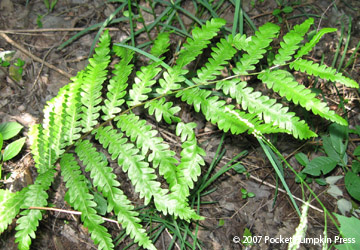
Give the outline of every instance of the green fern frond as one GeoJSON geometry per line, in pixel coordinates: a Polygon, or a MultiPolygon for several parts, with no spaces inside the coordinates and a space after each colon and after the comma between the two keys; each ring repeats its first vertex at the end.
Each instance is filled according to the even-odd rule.
{"type": "Polygon", "coordinates": [[[339,82],[343,84],[348,87],[354,88],[358,88],[360,86],[355,81],[344,76],[340,73],[336,73],[336,71],[334,68],[328,67],[325,65],[320,65],[311,61],[309,61],[302,59],[298,59],[289,64],[290,68],[301,71],[301,72],[305,72],[311,75],[317,76],[323,79],[325,79],[334,82],[339,82]]]}
{"type": "Polygon", "coordinates": [[[0,232],[4,231],[18,213],[16,240],[20,249],[29,249],[43,212],[31,208],[47,206],[48,191],[54,179],[56,163],[60,162],[62,175],[68,189],[65,199],[75,209],[82,213],[81,218],[99,249],[114,249],[113,242],[95,208],[96,204],[88,186],[92,184],[107,201],[107,212],[115,215],[126,232],[138,245],[148,249],[155,249],[139,218],[139,214],[120,188],[120,184],[106,158],[91,142],[92,135],[118,164],[121,168],[146,206],[153,202],[158,212],[188,221],[204,219],[188,205],[188,197],[205,164],[203,158],[205,151],[198,145],[195,134],[196,123],[186,123],[177,115],[181,107],[173,104],[182,101],[193,106],[196,112],[202,112],[206,120],[217,125],[219,129],[236,134],[247,132],[263,140],[263,134],[285,132],[302,139],[317,136],[310,130],[308,125],[282,104],[262,93],[256,91],[245,82],[243,76],[257,75],[258,79],[287,99],[324,118],[342,124],[347,124],[345,120],[332,111],[309,90],[295,81],[292,73],[278,67],[289,63],[290,68],[331,81],[337,81],[349,87],[358,87],[357,83],[330,68],[302,59],[319,41],[323,35],[334,30],[324,29],[317,33],[311,41],[302,46],[301,41],[313,22],[311,18],[285,34],[275,59],[275,66],[269,69],[259,63],[279,33],[279,26],[269,23],[261,26],[254,36],[237,35],[222,39],[214,46],[209,46],[226,22],[221,19],[213,19],[202,26],[193,30],[192,34],[178,54],[174,55],[175,64],[171,66],[165,64],[163,54],[169,50],[169,33],[162,33],[156,40],[149,54],[131,46],[118,44],[110,49],[110,37],[107,30],[101,38],[99,45],[85,70],[79,72],[72,82],[60,90],[58,95],[46,104],[42,124],[33,126],[30,132],[32,144],[31,148],[38,173],[35,183],[15,194],[0,190],[0,232]],[[180,163],[176,154],[151,125],[131,111],[138,106],[143,106],[158,122],[175,123],[176,133],[181,141],[180,163]],[[208,46],[212,52],[202,68],[196,71],[192,79],[188,79],[188,67],[208,46]],[[133,50],[150,58],[150,63],[136,71],[134,79],[130,78],[133,68],[133,50]],[[68,151],[75,146],[75,152],[84,165],[86,172],[90,172],[90,182],[83,174],[74,155],[65,153],[65,146],[68,151]],[[226,79],[218,79],[231,60],[235,66],[226,79]],[[110,64],[115,66],[109,75],[110,55],[119,57],[120,61],[115,64],[117,58],[110,64]],[[169,102],[169,96],[175,94],[176,101],[169,102]],[[262,72],[249,72],[261,66],[262,72]],[[7,209],[15,209],[6,218],[7,209]],[[225,98],[232,99],[233,104],[227,104],[225,98]],[[158,177],[164,178],[166,182],[159,182],[158,177]],[[214,90],[210,83],[223,93],[214,90]],[[242,111],[235,109],[240,104],[242,111]],[[83,141],[85,134],[89,139],[83,141]],[[235,56],[239,51],[240,59],[235,56]]]}
{"type": "Polygon", "coordinates": [[[205,65],[204,67],[197,71],[197,76],[191,80],[198,84],[201,83],[205,83],[208,81],[214,80],[216,77],[216,75],[220,75],[221,71],[224,67],[223,65],[227,64],[230,59],[234,56],[237,51],[232,47],[231,42],[232,38],[230,35],[228,39],[229,43],[226,39],[221,39],[219,43],[215,44],[217,46],[212,48],[213,52],[211,53],[211,57],[205,65]]]}
{"type": "Polygon", "coordinates": [[[313,38],[307,43],[303,46],[301,48],[294,57],[295,58],[299,58],[307,54],[314,48],[321,38],[321,37],[327,33],[334,32],[338,29],[332,28],[323,28],[313,36],[313,38]]]}
{"type": "MultiPolygon", "coordinates": [[[[20,213],[21,217],[17,220],[17,224],[18,224],[16,228],[17,232],[15,235],[15,240],[18,244],[18,248],[22,250],[30,249],[31,238],[35,238],[35,233],[40,221],[42,218],[42,212],[39,210],[32,210],[25,210],[20,213]]],[[[48,196],[46,192],[49,188],[54,179],[55,171],[54,169],[50,169],[45,172],[40,174],[39,174],[34,184],[29,186],[28,189],[24,195],[26,200],[21,204],[21,208],[37,207],[43,207],[47,205],[47,200],[48,196]]]]}
{"type": "Polygon", "coordinates": [[[134,79],[134,83],[132,87],[133,88],[129,90],[129,95],[131,100],[126,103],[130,106],[135,106],[148,99],[148,97],[146,94],[152,91],[150,87],[156,83],[156,80],[152,80],[158,75],[161,70],[160,66],[161,62],[153,62],[153,63],[146,66],[141,67],[140,71],[139,71],[135,74],[138,76],[134,79]]]}
{"type": "Polygon", "coordinates": [[[81,108],[81,123],[83,127],[83,132],[87,132],[91,131],[93,127],[97,124],[96,120],[99,116],[101,97],[102,84],[106,80],[108,63],[110,63],[110,55],[109,57],[110,49],[110,36],[107,30],[100,39],[99,46],[95,49],[95,53],[93,57],[89,59],[89,64],[86,69],[83,76],[81,86],[82,91],[81,96],[81,102],[83,106],[81,108]]]}
{"type": "Polygon", "coordinates": [[[131,73],[134,65],[129,63],[133,60],[133,52],[124,48],[118,46],[114,46],[113,49],[116,55],[121,58],[120,62],[114,66],[115,69],[111,72],[115,75],[109,80],[109,83],[107,87],[108,91],[106,95],[108,97],[104,101],[104,106],[101,108],[105,115],[101,116],[103,120],[107,120],[114,117],[117,114],[121,112],[120,106],[126,101],[122,98],[127,94],[126,89],[128,85],[127,82],[128,78],[131,73]]]}
{"type": "MultiPolygon", "coordinates": [[[[148,97],[146,94],[152,91],[151,86],[155,84],[157,80],[152,80],[160,73],[161,69],[160,66],[161,62],[153,62],[146,66],[141,67],[140,71],[136,73],[137,77],[134,79],[134,83],[132,87],[129,91],[129,95],[131,100],[126,103],[130,106],[135,106],[148,99],[148,97]]],[[[153,54],[151,55],[158,57],[167,51],[169,46],[169,33],[161,33],[155,41],[154,45],[151,51],[153,54]]]]}
{"type": "Polygon", "coordinates": [[[216,36],[221,27],[226,23],[224,19],[215,18],[208,21],[201,28],[197,27],[192,31],[192,38],[188,38],[186,44],[184,44],[184,49],[181,50],[177,59],[175,68],[181,69],[187,65],[195,59],[210,42],[211,39],[216,36]]]}
{"type": "Polygon", "coordinates": [[[165,179],[169,185],[177,181],[176,168],[177,161],[174,157],[175,153],[171,150],[169,150],[169,146],[163,142],[163,138],[154,136],[159,132],[152,130],[150,125],[146,125],[146,120],[140,120],[139,117],[132,114],[128,115],[123,115],[118,118],[117,123],[118,128],[122,130],[130,138],[132,142],[136,142],[136,146],[141,149],[141,153],[144,157],[147,156],[149,150],[151,151],[147,158],[148,158],[148,161],[153,163],[153,168],[159,167],[159,174],[164,176],[165,179]]]}
{"type": "Polygon", "coordinates": [[[156,176],[153,169],[149,167],[149,163],[144,160],[145,158],[143,155],[139,154],[139,149],[134,148],[134,144],[126,143],[127,139],[122,137],[123,135],[108,127],[97,129],[95,137],[105,148],[107,148],[113,159],[118,158],[118,163],[128,175],[130,180],[135,187],[135,191],[140,194],[140,198],[144,198],[145,205],[147,205],[153,196],[156,208],[161,211],[166,215],[168,213],[179,216],[182,219],[188,220],[191,219],[202,219],[194,211],[189,208],[185,201],[181,201],[171,196],[167,195],[168,191],[169,190],[160,188],[160,183],[155,180],[156,176]]]}
{"type": "Polygon", "coordinates": [[[104,159],[97,151],[88,140],[77,143],[75,151],[84,165],[86,165],[85,171],[92,171],[90,176],[93,180],[93,185],[108,199],[108,212],[114,210],[119,222],[125,228],[127,235],[128,233],[133,240],[141,246],[148,249],[156,249],[140,224],[139,225],[140,220],[138,217],[139,213],[135,211],[129,200],[119,188],[120,184],[116,179],[116,175],[112,172],[112,168],[108,167],[108,163],[104,159]]]}
{"type": "Polygon", "coordinates": [[[258,78],[264,82],[267,86],[280,94],[281,96],[285,96],[289,101],[292,100],[295,104],[299,104],[307,110],[311,110],[315,114],[342,125],[347,125],[347,121],[328,108],[326,104],[315,98],[315,94],[310,91],[310,90],[305,88],[304,85],[299,84],[288,71],[280,70],[271,71],[267,70],[259,74],[258,78]]]}
{"type": "Polygon", "coordinates": [[[254,36],[251,37],[246,47],[246,52],[242,57],[239,62],[236,63],[236,68],[233,69],[234,73],[238,75],[242,75],[246,74],[250,71],[255,69],[255,66],[264,55],[266,52],[265,48],[269,46],[272,41],[274,37],[276,37],[280,29],[280,27],[274,24],[270,23],[266,23],[265,25],[261,26],[254,36]]]}
{"type": "Polygon", "coordinates": [[[293,26],[295,27],[283,37],[283,42],[280,43],[281,47],[278,51],[278,55],[277,53],[273,62],[276,65],[282,65],[286,63],[287,61],[291,60],[291,57],[299,47],[299,43],[304,39],[304,35],[306,34],[310,27],[314,22],[314,21],[311,17],[301,24],[293,26]]]}
{"type": "Polygon", "coordinates": [[[83,74],[81,71],[77,76],[72,78],[72,83],[69,84],[66,93],[67,100],[65,110],[65,118],[63,131],[64,137],[64,144],[67,146],[72,145],[76,140],[80,138],[81,127],[80,118],[80,108],[81,104],[80,97],[80,90],[83,74]]]}
{"type": "Polygon", "coordinates": [[[104,221],[96,212],[94,208],[96,204],[93,199],[94,199],[93,195],[89,193],[87,185],[85,176],[81,174],[80,166],[77,163],[73,155],[71,154],[64,154],[60,162],[61,172],[65,182],[68,189],[67,193],[68,201],[74,208],[82,213],[81,218],[84,223],[84,226],[88,228],[90,233],[91,233],[91,237],[95,244],[97,244],[99,249],[113,249],[114,247],[112,240],[110,235],[105,227],[101,225],[104,221]]]}
{"type": "Polygon", "coordinates": [[[181,122],[177,124],[176,131],[176,135],[181,137],[181,141],[185,143],[182,144],[181,158],[181,162],[176,169],[176,182],[171,183],[169,186],[171,191],[173,195],[177,197],[181,200],[186,200],[190,193],[189,189],[191,189],[195,186],[193,184],[201,173],[201,167],[205,164],[202,156],[205,156],[205,151],[198,146],[195,135],[194,128],[197,126],[196,123],[186,123],[181,122]]]}
{"type": "Polygon", "coordinates": [[[164,54],[169,50],[170,42],[169,33],[165,32],[159,34],[154,42],[154,44],[151,49],[151,54],[156,57],[159,57],[164,54]]]}
{"type": "Polygon", "coordinates": [[[155,113],[155,117],[157,122],[160,122],[162,119],[169,124],[173,123],[171,122],[176,122],[176,123],[181,121],[181,119],[174,115],[177,113],[182,109],[178,106],[173,107],[173,103],[171,102],[166,102],[166,100],[164,97],[157,100],[154,100],[150,102],[147,102],[144,107],[148,109],[149,114],[152,115],[155,113]]]}
{"type": "Polygon", "coordinates": [[[273,124],[279,126],[279,128],[285,129],[287,133],[291,134],[296,138],[298,137],[302,139],[317,136],[314,132],[310,130],[307,124],[298,117],[292,112],[288,112],[288,108],[283,106],[282,104],[276,102],[276,100],[263,95],[259,92],[254,92],[252,88],[248,87],[247,86],[246,82],[242,82],[238,79],[233,79],[231,80],[218,82],[216,86],[217,89],[222,89],[225,94],[229,94],[231,97],[236,99],[243,109],[247,109],[250,113],[255,114],[266,123],[273,124]]]}
{"type": "MultiPolygon", "coordinates": [[[[182,123],[178,123],[176,130],[177,135],[179,136],[181,135],[182,140],[186,138],[186,141],[182,145],[181,158],[180,163],[177,167],[178,176],[182,183],[181,184],[183,187],[185,183],[187,187],[191,189],[194,187],[193,183],[196,182],[198,177],[201,173],[201,166],[206,165],[202,157],[206,155],[205,151],[197,145],[197,142],[193,128],[197,127],[195,123],[190,123],[186,124],[182,123]]],[[[185,197],[189,196],[187,192],[182,191],[182,195],[185,197]]],[[[181,189],[184,190],[184,188],[181,189]]]]}
{"type": "Polygon", "coordinates": [[[25,201],[26,195],[25,195],[28,190],[28,188],[23,188],[22,190],[15,193],[13,193],[8,190],[0,189],[0,234],[4,232],[8,226],[9,225],[10,225],[19,212],[21,207],[25,201]]]}
{"type": "Polygon", "coordinates": [[[234,134],[238,134],[243,133],[247,131],[251,133],[255,132],[256,134],[261,133],[263,134],[281,132],[285,132],[285,130],[277,128],[277,126],[273,126],[265,124],[261,124],[261,121],[255,117],[257,114],[247,114],[234,109],[234,105],[225,105],[225,101],[219,101],[217,96],[213,96],[209,97],[211,95],[211,91],[203,90],[199,88],[191,88],[177,93],[176,96],[181,98],[182,101],[186,101],[189,105],[193,105],[196,112],[198,112],[201,110],[207,120],[211,121],[213,124],[217,124],[219,128],[225,132],[230,131],[234,134]]]}

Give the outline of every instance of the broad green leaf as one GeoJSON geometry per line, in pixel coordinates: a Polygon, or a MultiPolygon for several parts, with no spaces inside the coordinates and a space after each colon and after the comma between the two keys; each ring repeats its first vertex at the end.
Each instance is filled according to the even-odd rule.
{"type": "Polygon", "coordinates": [[[360,171],[360,162],[355,160],[355,161],[352,162],[352,171],[353,173],[358,174],[360,171]]]}
{"type": "Polygon", "coordinates": [[[95,210],[101,215],[105,215],[107,210],[107,206],[108,206],[107,202],[103,196],[100,193],[96,192],[94,194],[94,201],[95,201],[97,205],[96,204],[95,210]]]}
{"type": "Polygon", "coordinates": [[[307,156],[303,153],[299,153],[295,155],[296,160],[303,166],[306,166],[309,162],[309,160],[307,156]]]}
{"type": "Polygon", "coordinates": [[[339,197],[337,196],[342,196],[343,194],[342,190],[337,186],[335,185],[330,185],[330,187],[327,191],[327,193],[334,197],[336,199],[339,197]]]}
{"type": "Polygon", "coordinates": [[[340,148],[341,146],[340,147],[336,147],[334,146],[330,137],[324,137],[326,136],[322,137],[323,141],[323,146],[326,153],[329,157],[338,163],[338,164],[343,166],[347,164],[347,155],[345,154],[345,150],[340,148]],[[337,150],[338,149],[343,151],[343,154],[338,153],[337,150]]]}
{"type": "Polygon", "coordinates": [[[0,133],[2,134],[3,138],[3,140],[7,140],[10,139],[18,134],[23,127],[23,126],[16,122],[8,122],[0,124],[0,133]]]}
{"type": "Polygon", "coordinates": [[[342,141],[348,137],[348,131],[347,126],[342,126],[335,123],[333,123],[330,127],[330,137],[331,143],[333,147],[340,156],[341,156],[345,153],[346,147],[342,141]]]}
{"type": "Polygon", "coordinates": [[[336,183],[336,182],[342,178],[344,177],[342,176],[328,176],[330,177],[326,177],[326,179],[325,179],[328,184],[332,185],[336,183]]]}
{"type": "Polygon", "coordinates": [[[314,159],[308,164],[307,165],[303,171],[304,172],[314,176],[319,176],[323,171],[323,174],[326,174],[333,170],[336,167],[337,163],[337,162],[329,157],[321,156],[314,159]]]}
{"type": "Polygon", "coordinates": [[[342,242],[338,242],[341,240],[339,240],[334,244],[341,243],[346,243],[344,244],[334,246],[336,247],[336,248],[341,250],[346,249],[360,249],[360,230],[353,230],[355,229],[359,229],[360,227],[360,220],[354,217],[349,218],[341,215],[335,214],[334,214],[340,223],[340,231],[342,235],[344,238],[342,242]],[[346,239],[346,242],[343,241],[346,239]]]}
{"type": "Polygon", "coordinates": [[[11,159],[17,155],[20,151],[24,144],[26,139],[27,138],[23,137],[9,144],[5,149],[3,155],[3,161],[6,161],[11,159]]]}
{"type": "Polygon", "coordinates": [[[351,202],[343,198],[342,198],[338,200],[337,203],[338,208],[342,215],[346,215],[346,213],[350,212],[352,208],[352,206],[351,202]]]}
{"type": "Polygon", "coordinates": [[[360,177],[356,174],[350,171],[346,173],[345,178],[345,185],[347,190],[352,197],[360,201],[360,177]]]}
{"type": "Polygon", "coordinates": [[[353,153],[355,156],[360,156],[360,146],[356,147],[353,153]]]}

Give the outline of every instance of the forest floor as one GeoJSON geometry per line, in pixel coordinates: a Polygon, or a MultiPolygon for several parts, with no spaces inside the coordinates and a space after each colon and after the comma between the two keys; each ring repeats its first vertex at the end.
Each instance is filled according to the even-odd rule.
{"type": "MultiPolygon", "coordinates": [[[[14,81],[6,68],[0,71],[0,122],[17,121],[26,128],[21,133],[26,136],[30,126],[42,121],[42,111],[46,102],[56,95],[59,88],[69,83],[69,76],[73,76],[87,65],[88,55],[97,30],[89,32],[59,51],[58,46],[85,27],[104,21],[120,5],[102,0],[76,0],[58,1],[52,12],[48,13],[43,1],[4,0],[0,2],[0,52],[14,50],[14,60],[20,58],[25,62],[23,75],[19,81],[14,81]],[[39,20],[42,24],[42,32],[39,32],[39,20]],[[45,62],[60,70],[51,69],[45,62]]],[[[242,237],[245,229],[249,229],[253,236],[272,237],[292,237],[299,222],[299,218],[286,193],[281,189],[274,204],[276,175],[257,141],[249,135],[233,136],[227,133],[224,144],[226,152],[217,169],[245,149],[249,153],[239,161],[245,167],[249,175],[239,174],[231,170],[216,181],[216,191],[204,197],[204,201],[212,201],[216,203],[201,206],[200,214],[205,217],[197,237],[203,244],[203,249],[246,249],[235,241],[233,237],[242,237]],[[254,193],[256,197],[243,199],[241,188],[254,193]]],[[[314,61],[319,62],[324,54],[324,64],[331,65],[340,39],[342,25],[345,36],[340,49],[340,57],[343,52],[347,34],[352,34],[345,59],[346,63],[360,40],[360,1],[354,1],[340,1],[321,0],[304,2],[282,21],[282,32],[306,19],[302,16],[297,18],[300,9],[317,16],[314,23],[320,27],[337,27],[339,32],[324,36],[312,56],[314,61]],[[350,32],[348,15],[352,18],[350,32]]],[[[31,249],[96,249],[86,229],[80,224],[78,216],[48,211],[41,222],[31,249]]],[[[19,156],[3,165],[3,176],[11,177],[2,186],[16,191],[32,183],[36,176],[28,141],[19,156]]],[[[223,134],[189,108],[185,110],[189,120],[198,122],[197,138],[206,153],[205,162],[210,164],[223,134]]],[[[316,141],[301,141],[286,135],[277,137],[276,147],[297,170],[300,166],[293,156],[301,151],[312,158],[323,153],[316,151],[316,141]]],[[[257,1],[253,7],[250,1],[243,1],[243,9],[257,27],[267,22],[278,22],[277,18],[271,14],[277,8],[276,1],[257,1]]],[[[312,202],[314,208],[310,208],[308,223],[307,237],[321,237],[324,229],[324,215],[316,202],[312,202]]],[[[344,89],[342,93],[349,100],[346,105],[351,129],[360,125],[359,104],[359,93],[355,90],[344,89]]],[[[327,186],[320,186],[314,182],[310,185],[330,212],[338,212],[336,200],[326,192],[327,186]]],[[[15,221],[0,237],[0,249],[16,249],[15,238],[15,221]]],[[[65,189],[63,183],[55,183],[51,190],[52,203],[58,208],[69,209],[63,200],[65,189]]],[[[128,24],[111,25],[110,33],[114,41],[122,41],[130,32],[128,24]]],[[[328,85],[322,84],[321,89],[327,96],[329,106],[336,110],[340,101],[336,92],[328,85]]],[[[354,63],[345,69],[347,75],[360,83],[360,59],[357,51],[354,63]]],[[[294,175],[290,172],[285,175],[292,194],[302,200],[302,189],[294,180],[294,175]]],[[[250,249],[285,249],[287,245],[265,242],[258,243],[250,249]]],[[[159,249],[166,249],[172,236],[164,232],[156,244],[159,249]]],[[[160,135],[171,144],[171,133],[166,126],[155,124],[159,129],[160,135]]],[[[234,9],[232,5],[220,16],[230,21],[232,20],[234,9]]],[[[325,133],[328,125],[324,122],[315,123],[318,133],[325,133]]],[[[137,44],[148,41],[147,35],[143,33],[136,37],[137,44]]],[[[302,244],[300,249],[319,249],[320,245],[302,244]]],[[[338,234],[334,226],[330,224],[327,229],[330,237],[338,234]]],[[[182,6],[190,11],[193,6],[193,1],[185,0],[182,6]]],[[[350,152],[360,143],[355,138],[349,146],[350,152]]],[[[110,223],[109,227],[115,236],[118,231],[117,226],[110,223]]],[[[185,25],[192,25],[192,19],[182,16],[185,25]]],[[[350,199],[345,190],[344,185],[340,184],[346,199],[350,199]]],[[[252,31],[245,26],[245,34],[252,31]]],[[[176,46],[177,40],[171,42],[172,46],[176,46]]],[[[119,245],[116,249],[122,249],[124,245],[119,245]]],[[[149,123],[155,125],[153,120],[149,119],[149,123]]],[[[140,1],[139,4],[145,4],[149,2],[140,1]]],[[[309,85],[309,79],[303,79],[309,85]]],[[[156,36],[156,31],[150,35],[156,36]]]]}

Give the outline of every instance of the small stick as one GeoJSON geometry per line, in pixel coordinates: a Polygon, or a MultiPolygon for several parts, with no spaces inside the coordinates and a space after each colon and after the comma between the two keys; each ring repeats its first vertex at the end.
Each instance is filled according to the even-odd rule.
{"type": "MultiPolygon", "coordinates": [[[[23,29],[5,30],[0,30],[0,33],[12,34],[27,33],[34,33],[53,32],[65,32],[78,31],[82,31],[86,28],[44,28],[42,29],[23,29]]],[[[119,29],[117,28],[106,28],[107,30],[114,31],[119,31],[119,29]]]]}
{"type": "Polygon", "coordinates": [[[34,55],[29,52],[19,44],[14,41],[4,33],[0,32],[0,36],[10,44],[12,45],[18,49],[26,55],[36,61],[42,63],[49,68],[53,70],[70,79],[73,76],[68,73],[54,66],[38,57],[34,55]]]}
{"type": "MultiPolygon", "coordinates": [[[[82,213],[78,211],[72,211],[63,209],[47,207],[29,207],[29,209],[44,210],[54,211],[59,212],[68,213],[70,214],[81,215],[82,213]]],[[[118,221],[110,219],[103,217],[102,217],[104,220],[109,222],[116,223],[119,227],[119,225],[118,221]]]]}

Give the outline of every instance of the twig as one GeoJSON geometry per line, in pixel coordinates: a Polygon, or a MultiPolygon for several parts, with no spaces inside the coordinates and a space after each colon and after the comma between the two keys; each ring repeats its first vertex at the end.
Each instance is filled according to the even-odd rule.
{"type": "MultiPolygon", "coordinates": [[[[63,209],[47,207],[29,207],[29,209],[44,210],[54,211],[59,212],[73,214],[77,215],[81,215],[82,213],[78,211],[72,211],[63,209]]],[[[116,223],[119,227],[119,225],[118,221],[110,219],[103,217],[101,218],[104,220],[109,222],[116,223]]]]}
{"type": "Polygon", "coordinates": [[[68,73],[54,66],[38,57],[34,55],[28,51],[19,44],[14,41],[4,33],[3,34],[1,30],[0,35],[0,36],[10,44],[15,47],[29,57],[38,62],[42,63],[49,68],[54,70],[64,76],[68,78],[70,78],[73,76],[68,73]]]}
{"type": "MultiPolygon", "coordinates": [[[[250,178],[255,180],[272,188],[276,189],[276,186],[273,185],[252,175],[250,175],[250,178]]],[[[320,209],[310,204],[309,207],[311,207],[311,208],[320,212],[322,213],[324,212],[320,209]]],[[[294,199],[299,201],[305,204],[306,202],[299,198],[293,195],[292,195],[294,199]]],[[[277,188],[280,192],[284,193],[288,193],[286,191],[280,188],[277,188]]]]}
{"type": "MultiPolygon", "coordinates": [[[[29,33],[34,33],[53,32],[61,32],[82,31],[86,28],[45,28],[41,29],[24,29],[6,30],[0,30],[0,33],[12,34],[29,33]]],[[[108,30],[114,31],[118,31],[120,29],[116,28],[105,28],[108,30]]]]}

